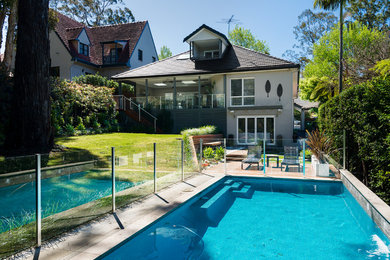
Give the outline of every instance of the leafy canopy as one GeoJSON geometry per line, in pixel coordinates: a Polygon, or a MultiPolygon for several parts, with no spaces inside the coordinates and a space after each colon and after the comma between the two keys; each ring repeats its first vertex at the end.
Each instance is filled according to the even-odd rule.
{"type": "Polygon", "coordinates": [[[384,31],[390,28],[390,5],[389,0],[352,0],[349,5],[346,9],[351,15],[352,19],[358,21],[366,26],[371,29],[376,29],[384,31]]]}
{"type": "Polygon", "coordinates": [[[164,59],[172,56],[172,53],[170,49],[165,45],[163,45],[160,49],[160,54],[158,55],[159,59],[159,60],[163,60],[164,59]]]}
{"type": "Polygon", "coordinates": [[[229,33],[229,40],[230,40],[232,44],[238,45],[255,51],[267,54],[270,54],[270,49],[265,41],[260,40],[256,39],[249,29],[245,29],[236,25],[236,27],[230,32],[229,33]]]}
{"type": "Polygon", "coordinates": [[[52,0],[50,4],[51,8],[58,10],[71,17],[83,23],[88,26],[97,26],[113,24],[120,24],[130,22],[134,22],[135,20],[131,10],[126,7],[123,8],[118,6],[123,5],[123,0],[52,0]]]}
{"type": "MultiPolygon", "coordinates": [[[[355,22],[348,27],[345,25],[343,30],[344,46],[344,55],[343,62],[344,66],[343,75],[345,80],[344,84],[346,88],[370,79],[376,74],[371,70],[376,64],[379,61],[390,57],[390,40],[386,33],[373,29],[369,29],[368,27],[357,22],[355,22]]],[[[333,30],[323,36],[313,47],[313,58],[306,66],[303,75],[305,79],[301,84],[301,97],[308,100],[325,102],[337,93],[333,91],[337,83],[337,74],[339,67],[339,28],[334,26],[333,30]]]]}

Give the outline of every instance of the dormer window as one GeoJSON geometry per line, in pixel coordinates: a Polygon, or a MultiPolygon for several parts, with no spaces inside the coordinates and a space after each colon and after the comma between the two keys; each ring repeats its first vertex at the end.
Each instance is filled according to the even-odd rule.
{"type": "Polygon", "coordinates": [[[229,41],[226,36],[219,32],[211,28],[206,25],[203,25],[186,37],[184,40],[186,42],[190,45],[190,59],[195,61],[200,60],[207,60],[220,59],[225,55],[226,51],[231,45],[229,41]]]}
{"type": "Polygon", "coordinates": [[[204,51],[204,58],[207,59],[215,59],[219,58],[219,51],[217,50],[212,50],[208,51],[204,51]]]}
{"type": "Polygon", "coordinates": [[[89,45],[81,43],[79,43],[79,53],[86,56],[89,56],[89,45]]]}

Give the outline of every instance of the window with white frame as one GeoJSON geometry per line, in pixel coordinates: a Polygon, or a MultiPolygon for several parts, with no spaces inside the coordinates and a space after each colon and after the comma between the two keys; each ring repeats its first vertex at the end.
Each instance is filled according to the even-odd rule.
{"type": "Polygon", "coordinates": [[[265,139],[267,144],[275,144],[275,119],[273,116],[269,116],[257,117],[249,116],[247,117],[237,117],[237,136],[239,144],[254,144],[260,141],[265,139]]]}
{"type": "Polygon", "coordinates": [[[244,78],[242,79],[231,79],[231,106],[251,106],[255,105],[255,79],[253,78],[244,78]]]}

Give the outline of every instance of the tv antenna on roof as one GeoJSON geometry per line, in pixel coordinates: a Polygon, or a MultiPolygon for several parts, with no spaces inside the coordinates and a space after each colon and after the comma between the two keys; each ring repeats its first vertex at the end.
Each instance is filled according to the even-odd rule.
{"type": "Polygon", "coordinates": [[[223,19],[217,23],[224,23],[228,25],[228,33],[230,33],[230,25],[231,23],[236,24],[240,24],[240,21],[237,19],[232,18],[235,16],[233,14],[231,17],[227,19],[223,19]]]}

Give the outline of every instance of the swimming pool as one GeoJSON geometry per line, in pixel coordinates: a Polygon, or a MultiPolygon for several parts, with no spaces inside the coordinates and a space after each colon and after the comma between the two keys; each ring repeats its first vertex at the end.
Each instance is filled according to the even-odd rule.
{"type": "MultiPolygon", "coordinates": [[[[42,217],[46,217],[98,199],[110,195],[112,183],[111,179],[103,178],[98,179],[94,178],[87,178],[86,176],[90,171],[82,172],[45,179],[41,180],[42,198],[42,217]]],[[[27,183],[9,186],[0,188],[0,233],[35,220],[35,181],[27,183]]],[[[136,185],[134,183],[116,180],[116,191],[120,191],[136,185]]]]}
{"type": "Polygon", "coordinates": [[[253,178],[227,177],[190,200],[178,208],[101,256],[100,259],[260,259],[272,259],[276,258],[297,259],[390,259],[390,241],[363,210],[341,182],[253,178]]]}

